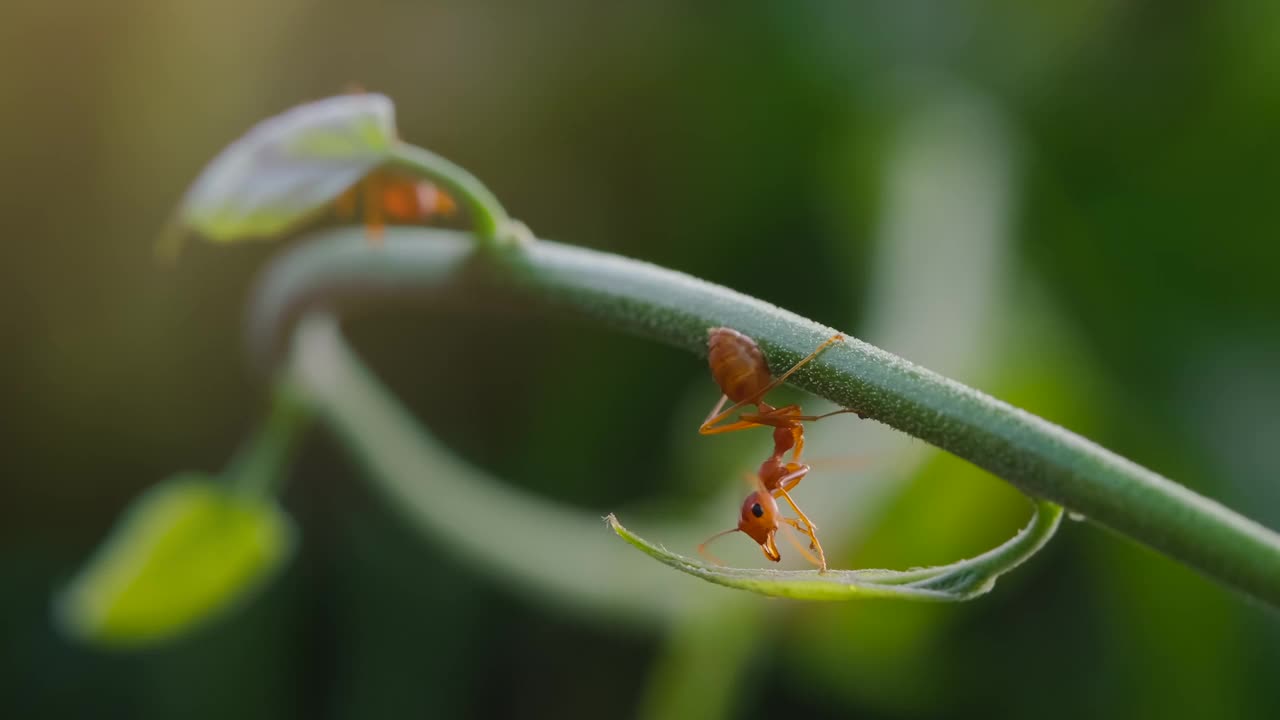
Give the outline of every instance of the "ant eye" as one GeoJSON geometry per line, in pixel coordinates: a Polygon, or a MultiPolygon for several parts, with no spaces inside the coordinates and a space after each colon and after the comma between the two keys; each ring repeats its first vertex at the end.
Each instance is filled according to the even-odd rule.
{"type": "Polygon", "coordinates": [[[763,516],[764,512],[762,505],[759,503],[755,503],[751,508],[751,512],[756,518],[760,518],[763,516]]]}

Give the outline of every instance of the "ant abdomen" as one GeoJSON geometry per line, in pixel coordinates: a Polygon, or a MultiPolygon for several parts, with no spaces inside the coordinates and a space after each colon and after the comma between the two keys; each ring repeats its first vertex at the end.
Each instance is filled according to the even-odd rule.
{"type": "Polygon", "coordinates": [[[718,327],[708,330],[708,362],[714,378],[726,396],[734,403],[746,401],[769,384],[771,377],[766,360],[754,340],[731,328],[718,327]]]}

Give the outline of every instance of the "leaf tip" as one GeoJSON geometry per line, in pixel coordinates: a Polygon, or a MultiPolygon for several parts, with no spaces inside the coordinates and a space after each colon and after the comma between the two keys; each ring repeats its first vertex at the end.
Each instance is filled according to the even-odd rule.
{"type": "Polygon", "coordinates": [[[260,122],[225,148],[203,169],[181,200],[177,212],[180,226],[216,243],[271,238],[289,231],[317,213],[377,167],[388,161],[393,147],[398,142],[393,105],[387,96],[368,93],[342,95],[306,103],[260,122]]]}

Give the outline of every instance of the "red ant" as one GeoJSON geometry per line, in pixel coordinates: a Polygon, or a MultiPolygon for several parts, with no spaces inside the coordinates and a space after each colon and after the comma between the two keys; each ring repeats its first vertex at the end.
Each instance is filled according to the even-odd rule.
{"type": "Polygon", "coordinates": [[[431,183],[403,176],[387,170],[374,170],[334,200],[335,213],[339,219],[348,220],[356,217],[357,205],[362,213],[369,240],[375,244],[381,241],[386,220],[409,223],[426,220],[436,216],[450,216],[456,212],[457,206],[453,198],[431,183]]]}
{"type": "MultiPolygon", "coordinates": [[[[339,220],[350,220],[356,217],[358,208],[363,216],[367,238],[372,245],[381,243],[386,220],[401,223],[421,222],[437,216],[450,217],[458,210],[454,199],[431,182],[420,180],[383,167],[372,170],[328,203],[339,220]]],[[[158,240],[157,253],[163,260],[176,261],[184,238],[180,216],[174,219],[158,240]]],[[[357,86],[350,86],[347,94],[361,94],[366,92],[357,86]]],[[[179,207],[179,213],[185,212],[185,208],[179,207]]]]}
{"type": "MultiPolygon", "coordinates": [[[[454,199],[431,183],[404,176],[385,169],[376,169],[348,189],[333,201],[336,215],[340,220],[350,220],[356,216],[357,205],[361,206],[368,237],[371,243],[380,244],[386,219],[396,222],[412,223],[426,220],[436,216],[450,217],[458,210],[454,199]]],[[[350,83],[347,88],[347,94],[363,94],[367,92],[359,83],[350,83]]]]}
{"type": "Polygon", "coordinates": [[[807,535],[811,541],[810,548],[818,553],[816,559],[797,546],[824,573],[827,569],[825,555],[816,534],[817,528],[788,494],[810,471],[810,466],[799,462],[804,445],[804,422],[819,420],[833,415],[858,411],[847,408],[816,416],[802,415],[798,404],[775,407],[765,402],[764,396],[833,344],[844,341],[843,335],[836,334],[826,340],[811,353],[778,377],[772,379],[765,357],[753,339],[733,329],[718,326],[708,331],[709,363],[713,376],[724,394],[698,430],[705,435],[736,431],[759,426],[773,426],[774,451],[761,465],[757,474],[758,488],[746,497],[741,508],[738,527],[715,534],[699,547],[699,552],[708,555],[705,548],[713,539],[735,532],[743,532],[759,544],[767,558],[777,563],[781,557],[775,542],[775,536],[781,521],[807,535]],[[775,498],[780,496],[785,499],[799,520],[780,515],[775,498]],[[757,412],[741,414],[736,422],[720,425],[736,411],[746,405],[755,405],[757,412]],[[792,462],[784,462],[783,458],[788,451],[792,451],[792,462]],[[721,410],[729,399],[735,404],[721,410]]]}

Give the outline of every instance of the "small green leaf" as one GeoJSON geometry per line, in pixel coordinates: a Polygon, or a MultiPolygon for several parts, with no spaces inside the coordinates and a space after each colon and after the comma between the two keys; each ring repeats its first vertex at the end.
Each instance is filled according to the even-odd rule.
{"type": "Polygon", "coordinates": [[[347,94],[301,105],[258,124],[214,158],[184,196],[173,225],[160,240],[160,251],[175,255],[184,232],[191,229],[211,241],[224,242],[276,236],[292,228],[326,206],[370,172],[388,161],[397,142],[393,102],[385,96],[377,94],[347,94]]]}
{"type": "Polygon", "coordinates": [[[172,639],[250,596],[293,553],[294,531],[291,521],[272,500],[234,491],[226,485],[197,474],[184,474],[165,482],[139,497],[118,523],[111,536],[58,599],[56,613],[65,632],[92,644],[120,647],[140,646],[172,639]]]}
{"type": "Polygon", "coordinates": [[[998,577],[1031,557],[1051,538],[1061,521],[1062,507],[1043,501],[1033,501],[1035,512],[1029,525],[1004,544],[977,557],[942,566],[901,571],[870,569],[859,570],[793,571],[730,568],[711,565],[672,553],[637,536],[621,525],[612,514],[606,518],[611,528],[626,541],[663,563],[710,582],[771,596],[811,600],[845,600],[857,598],[896,598],[922,601],[953,602],[968,600],[988,592],[998,577]]]}

